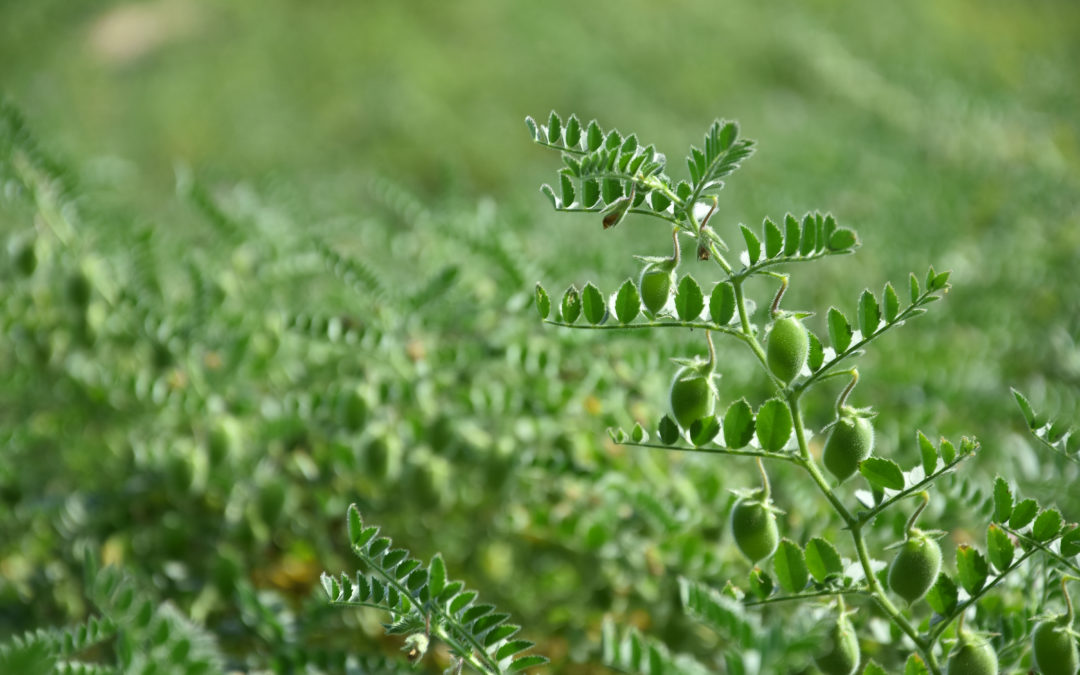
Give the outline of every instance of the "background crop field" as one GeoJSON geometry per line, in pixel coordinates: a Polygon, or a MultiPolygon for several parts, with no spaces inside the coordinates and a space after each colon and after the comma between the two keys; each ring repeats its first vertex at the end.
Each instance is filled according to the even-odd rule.
{"type": "MultiPolygon", "coordinates": [[[[87,552],[124,567],[216,635],[233,668],[279,667],[309,647],[392,653],[400,643],[382,635],[377,616],[326,609],[317,573],[351,568],[342,521],[349,502],[422,558],[442,550],[450,570],[518,620],[559,672],[599,672],[597,648],[603,615],[647,629],[681,651],[707,656],[714,638],[685,630],[673,579],[682,573],[720,585],[749,571],[724,536],[729,489],[752,483],[755,467],[620,449],[607,440],[608,425],[656,424],[674,366],[666,359],[703,351],[696,335],[594,336],[543,327],[530,304],[537,280],[554,290],[591,280],[608,291],[639,271],[630,254],[666,254],[666,229],[633,217],[607,233],[594,217],[554,214],[536,188],[554,179],[559,160],[530,143],[523,118],[573,113],[654,142],[681,176],[685,151],[717,117],[737,120],[759,152],[728,182],[712,225],[735,242],[739,225],[819,209],[860,232],[859,253],[793,272],[787,305],[818,312],[807,323],[821,335],[830,304],[852,313],[862,288],[904,287],[908,272],[951,269],[953,290],[930,314],[882,340],[862,362],[856,404],[876,407],[880,452],[909,465],[919,457],[914,434],[979,437],[985,451],[967,470],[976,476],[1009,475],[1077,520],[1076,464],[1033,453],[1009,387],[1027,392],[1040,407],[1077,420],[1080,377],[1080,6],[1072,2],[941,1],[905,3],[755,2],[296,2],[261,0],[73,3],[39,0],[0,3],[0,90],[56,165],[46,171],[0,156],[0,232],[11,248],[37,231],[38,269],[20,280],[6,259],[0,275],[4,329],[0,342],[0,637],[85,616],[81,569],[87,552]],[[71,308],[76,276],[89,286],[87,303],[71,308]],[[55,221],[41,215],[45,193],[55,197],[55,221]],[[222,432],[228,436],[224,458],[211,447],[222,432]]],[[[724,347],[721,395],[764,397],[765,385],[742,351],[724,347]]],[[[809,487],[794,484],[779,497],[792,514],[787,535],[798,540],[815,517],[809,487]]],[[[930,512],[963,518],[968,496],[959,480],[930,512]]],[[[808,409],[814,427],[827,423],[831,399],[808,409]]],[[[973,536],[947,519],[956,541],[973,536]]]]}

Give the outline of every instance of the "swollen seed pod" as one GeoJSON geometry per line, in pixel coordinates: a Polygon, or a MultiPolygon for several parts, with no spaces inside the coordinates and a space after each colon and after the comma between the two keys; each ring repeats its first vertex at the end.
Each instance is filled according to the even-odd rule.
{"type": "Polygon", "coordinates": [[[680,369],[673,378],[670,391],[670,400],[673,416],[683,429],[689,429],[693,422],[713,413],[715,402],[715,394],[710,374],[703,371],[702,367],[687,366],[680,369]]]}
{"type": "Polygon", "coordinates": [[[667,304],[675,278],[674,269],[665,269],[666,264],[650,264],[643,270],[638,283],[641,300],[646,309],[652,314],[656,314],[667,304]]]}
{"type": "Polygon", "coordinates": [[[936,581],[940,571],[942,555],[940,548],[936,541],[917,529],[911,529],[902,547],[890,565],[888,577],[889,586],[892,591],[910,603],[914,603],[923,597],[936,581]]]}
{"type": "Polygon", "coordinates": [[[857,636],[846,616],[842,615],[829,631],[828,638],[829,651],[815,658],[816,666],[826,675],[854,675],[859,666],[860,658],[860,650],[857,636]]]}
{"type": "Polygon", "coordinates": [[[769,558],[778,547],[779,536],[775,514],[761,500],[744,498],[737,501],[733,508],[731,518],[731,528],[737,547],[752,563],[769,558]]]}
{"type": "Polygon", "coordinates": [[[786,383],[791,382],[799,373],[806,362],[809,351],[809,337],[806,329],[800,321],[793,317],[783,317],[775,321],[768,336],[766,353],[767,363],[771,372],[782,381],[786,383]]]}
{"type": "Polygon", "coordinates": [[[1037,624],[1032,634],[1032,648],[1034,664],[1037,670],[1044,675],[1075,675],[1080,669],[1080,656],[1075,635],[1071,632],[1067,615],[1060,615],[1055,618],[1042,621],[1037,624]]]}
{"type": "Polygon", "coordinates": [[[995,652],[989,642],[962,630],[958,641],[951,651],[947,666],[947,675],[995,675],[998,671],[998,660],[995,652]]]}
{"type": "Polygon", "coordinates": [[[859,463],[871,455],[874,443],[874,431],[871,421],[864,417],[843,415],[832,428],[824,446],[823,460],[826,467],[841,483],[851,477],[858,469],[859,463]]]}

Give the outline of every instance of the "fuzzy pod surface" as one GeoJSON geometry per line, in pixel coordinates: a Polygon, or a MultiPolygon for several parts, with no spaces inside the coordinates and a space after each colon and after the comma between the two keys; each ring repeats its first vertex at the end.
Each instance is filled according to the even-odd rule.
{"type": "Polygon", "coordinates": [[[1066,615],[1061,615],[1054,619],[1049,619],[1038,623],[1032,633],[1032,649],[1034,664],[1039,672],[1045,675],[1075,675],[1080,669],[1080,653],[1078,649],[1076,637],[1070,631],[1066,615]]]}
{"type": "Polygon", "coordinates": [[[938,543],[920,531],[914,529],[890,565],[888,579],[890,589],[911,604],[923,597],[936,581],[940,571],[942,556],[938,543]]]}
{"type": "Polygon", "coordinates": [[[847,617],[841,617],[832,627],[829,632],[830,651],[815,658],[816,666],[826,675],[854,675],[858,668],[860,660],[860,650],[857,636],[847,617]]]}
{"type": "Polygon", "coordinates": [[[868,458],[873,450],[874,442],[874,429],[870,420],[864,417],[852,416],[842,416],[831,430],[824,446],[823,459],[825,466],[841,483],[854,475],[860,462],[868,458]]]}
{"type": "Polygon", "coordinates": [[[801,321],[793,317],[783,317],[775,321],[767,339],[766,358],[768,366],[773,374],[785,383],[791,382],[799,373],[806,362],[809,351],[809,336],[801,321]]]}
{"type": "Polygon", "coordinates": [[[950,653],[946,671],[947,675],[996,675],[998,671],[998,661],[997,656],[990,643],[984,640],[962,633],[960,639],[950,653]]]}
{"type": "Polygon", "coordinates": [[[638,283],[641,300],[646,309],[652,314],[657,314],[667,304],[675,278],[675,272],[658,265],[649,265],[643,270],[638,283]]]}
{"type": "Polygon", "coordinates": [[[775,515],[761,500],[744,498],[736,502],[731,515],[731,528],[734,539],[739,550],[753,563],[769,558],[777,549],[779,542],[779,534],[775,515]]]}
{"type": "Polygon", "coordinates": [[[699,368],[688,366],[679,369],[673,379],[670,391],[670,403],[673,416],[683,429],[689,429],[693,422],[713,413],[716,398],[710,376],[699,368]]]}

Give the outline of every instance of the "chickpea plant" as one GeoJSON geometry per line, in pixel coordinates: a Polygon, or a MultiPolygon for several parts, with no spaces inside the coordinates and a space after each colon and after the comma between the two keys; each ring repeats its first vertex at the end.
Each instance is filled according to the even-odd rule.
{"type": "MultiPolygon", "coordinates": [[[[534,301],[542,319],[550,325],[591,330],[689,329],[704,336],[703,356],[675,360],[667,408],[652,434],[641,425],[609,431],[615,444],[712,454],[720,461],[754,458],[761,473],[760,487],[738,491],[729,526],[737,549],[754,565],[746,591],[730,583],[721,591],[684,579],[680,584],[685,611],[710,626],[750,625],[749,608],[784,601],[815,603],[828,617],[813,663],[826,675],[885,672],[881,665],[859,653],[873,616],[891,623],[895,650],[876,654],[887,666],[905,662],[904,673],[996,673],[1000,667],[1036,665],[1044,673],[1076,673],[1077,647],[1072,606],[1063,592],[1067,613],[1037,616],[1031,611],[1004,636],[979,623],[979,602],[1034,555],[1042,558],[1044,588],[1054,575],[1079,572],[1080,530],[1032,499],[1017,500],[1009,483],[1000,477],[973,502],[990,515],[984,548],[962,544],[955,550],[955,569],[946,566],[940,542],[946,531],[920,529],[916,524],[938,482],[980,451],[973,438],[933,443],[921,432],[915,434],[922,462],[906,469],[891,458],[875,454],[874,410],[848,404],[860,378],[855,362],[875,339],[922,314],[949,290],[949,271],[912,275],[903,294],[888,282],[881,293],[862,292],[853,318],[833,306],[824,313],[825,340],[803,323],[812,313],[781,307],[790,279],[786,267],[856,252],[861,244],[855,232],[823,212],[765,220],[759,231],[740,224],[742,251],[733,253],[714,218],[723,181],[754,153],[754,142],[741,137],[736,122],[715,121],[687,158],[688,180],[669,177],[665,156],[637,138],[552,113],[545,124],[525,119],[533,141],[562,155],[557,184],[541,188],[556,211],[596,213],[604,230],[614,228],[631,214],[655,218],[672,231],[671,255],[640,256],[641,271],[608,296],[590,281],[580,289],[572,285],[556,300],[538,283],[534,301]],[[847,540],[813,537],[801,544],[784,537],[785,517],[772,503],[767,463],[784,463],[798,467],[842,523],[847,540]],[[721,337],[742,345],[772,387],[772,397],[755,403],[717,386],[719,365],[713,340],[721,337]],[[803,401],[833,377],[847,380],[835,404],[835,420],[820,429],[807,428],[803,401]],[[870,534],[880,516],[894,509],[909,512],[902,540],[880,548],[870,534]],[[754,277],[774,282],[776,290],[763,316],[756,314],[745,287],[754,277]],[[821,459],[810,452],[813,437],[824,438],[821,459]],[[718,276],[704,291],[700,280],[708,269],[718,276]],[[678,276],[692,264],[702,271],[678,276]]],[[[611,624],[605,627],[604,660],[625,672],[715,672],[715,668],[670,655],[661,643],[632,630],[621,636],[611,624]]],[[[728,672],[771,672],[767,653],[749,660],[736,644],[721,656],[728,672]]],[[[1016,394],[1032,430],[1038,428],[1029,405],[1016,394]]]]}

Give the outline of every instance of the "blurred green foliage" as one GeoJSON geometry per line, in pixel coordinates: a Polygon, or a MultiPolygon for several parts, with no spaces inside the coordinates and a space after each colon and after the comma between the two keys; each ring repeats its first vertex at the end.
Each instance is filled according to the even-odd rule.
{"type": "MultiPolygon", "coordinates": [[[[761,150],[724,190],[713,225],[735,240],[738,224],[821,208],[858,229],[865,245],[856,256],[819,265],[795,277],[786,304],[818,312],[807,323],[821,335],[829,304],[849,312],[864,286],[902,285],[911,269],[952,269],[953,292],[925,319],[887,338],[862,361],[857,405],[875,405],[881,452],[911,464],[919,457],[914,433],[979,436],[985,449],[969,472],[1007,475],[1077,518],[1076,465],[1027,445],[1009,385],[1025,391],[1043,407],[1079,418],[1080,254],[1079,7],[1071,3],[948,2],[895,4],[669,2],[645,4],[438,2],[385,3],[157,1],[82,5],[45,0],[0,5],[0,84],[46,149],[29,155],[10,124],[0,130],[0,231],[13,254],[32,241],[38,268],[21,278],[12,255],[0,271],[4,339],[0,342],[0,635],[85,617],[81,567],[87,551],[131,569],[216,634],[235,665],[299,663],[304,649],[348,649],[379,650],[373,617],[329,611],[314,587],[318,571],[349,568],[342,517],[350,501],[425,560],[438,550],[469,585],[508,612],[558,665],[594,662],[604,613],[651,631],[680,651],[708,654],[712,638],[689,630],[678,609],[677,573],[720,585],[747,572],[723,534],[730,489],[752,483],[751,467],[628,451],[608,444],[603,428],[657,419],[673,368],[667,358],[702,353],[693,337],[604,339],[543,328],[527,304],[536,279],[555,289],[592,279],[606,289],[637,273],[629,253],[666,254],[668,232],[630,217],[613,238],[593,218],[557,218],[534,190],[553,167],[530,143],[520,120],[558,108],[629,130],[673,152],[690,144],[715,115],[737,120],[761,150]]],[[[816,517],[807,487],[795,483],[776,497],[788,511],[785,536],[804,542],[816,517]]],[[[765,393],[747,362],[730,360],[720,391],[765,393]]],[[[807,409],[814,428],[827,422],[831,400],[807,409]]]]}

